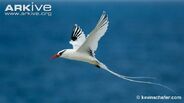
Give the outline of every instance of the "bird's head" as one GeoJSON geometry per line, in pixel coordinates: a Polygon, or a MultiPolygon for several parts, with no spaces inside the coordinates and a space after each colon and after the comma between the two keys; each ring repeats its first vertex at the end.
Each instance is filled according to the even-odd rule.
{"type": "Polygon", "coordinates": [[[58,58],[63,56],[63,54],[66,50],[65,49],[58,52],[58,53],[52,56],[52,59],[58,58]]]}

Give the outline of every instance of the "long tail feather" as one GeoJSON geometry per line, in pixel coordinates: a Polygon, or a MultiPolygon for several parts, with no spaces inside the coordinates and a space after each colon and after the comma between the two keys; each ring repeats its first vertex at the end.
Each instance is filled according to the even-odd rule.
{"type": "Polygon", "coordinates": [[[155,85],[165,88],[174,93],[176,93],[173,89],[169,88],[169,87],[162,84],[152,82],[148,81],[146,81],[135,80],[133,79],[138,79],[142,78],[140,79],[145,78],[153,78],[151,77],[130,77],[122,75],[119,74],[107,68],[107,66],[106,66],[102,63],[98,61],[98,62],[100,65],[99,64],[100,68],[101,68],[107,71],[115,76],[116,76],[122,79],[133,82],[145,84],[155,85]]]}

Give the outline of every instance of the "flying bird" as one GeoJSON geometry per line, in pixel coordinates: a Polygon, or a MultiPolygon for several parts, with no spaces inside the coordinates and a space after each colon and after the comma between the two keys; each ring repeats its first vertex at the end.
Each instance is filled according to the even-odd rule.
{"type": "Polygon", "coordinates": [[[71,39],[69,43],[72,44],[73,48],[74,49],[64,49],[60,51],[52,57],[53,59],[56,58],[62,58],[79,61],[86,62],[90,64],[94,65],[97,67],[107,71],[112,74],[122,79],[127,80],[133,82],[156,85],[163,87],[173,92],[175,92],[175,91],[164,85],[157,83],[147,81],[137,80],[135,79],[142,79],[144,78],[149,79],[153,79],[153,77],[132,77],[118,74],[110,69],[104,64],[98,60],[95,56],[95,51],[96,51],[98,47],[98,43],[102,36],[104,36],[106,31],[107,31],[109,23],[108,16],[104,10],[95,28],[89,33],[87,37],[85,35],[81,27],[76,24],[74,26],[73,31],[71,37],[71,39]]]}

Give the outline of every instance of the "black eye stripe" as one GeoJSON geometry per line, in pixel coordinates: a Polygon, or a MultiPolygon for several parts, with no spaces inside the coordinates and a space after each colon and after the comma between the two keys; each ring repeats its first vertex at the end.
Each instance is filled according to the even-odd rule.
{"type": "Polygon", "coordinates": [[[61,55],[67,50],[64,50],[60,52],[57,54],[61,55]]]}
{"type": "Polygon", "coordinates": [[[63,52],[60,52],[59,55],[62,55],[63,52]]]}

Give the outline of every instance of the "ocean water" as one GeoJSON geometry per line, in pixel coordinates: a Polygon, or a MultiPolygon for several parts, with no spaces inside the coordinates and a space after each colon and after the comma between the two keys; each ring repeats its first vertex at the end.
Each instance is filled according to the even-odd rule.
{"type": "MultiPolygon", "coordinates": [[[[184,100],[137,100],[135,96],[140,95],[151,96],[149,95],[164,96],[162,95],[176,96],[174,95],[184,96],[184,19],[184,2],[173,2],[102,2],[49,2],[52,6],[52,16],[5,16],[1,11],[0,18],[0,103],[136,103],[138,102],[161,103],[165,102],[170,103],[182,103],[184,100]],[[107,33],[100,41],[98,49],[96,52],[96,57],[107,65],[112,70],[121,74],[132,76],[150,76],[158,78],[151,81],[163,84],[168,86],[177,92],[176,95],[168,90],[158,86],[134,83],[120,79],[106,72],[86,63],[62,59],[51,60],[50,57],[62,49],[73,47],[69,43],[70,37],[74,24],[79,24],[87,35],[95,26],[103,10],[105,10],[108,14],[110,23],[107,33]]],[[[9,2],[1,2],[0,10],[4,11],[5,5],[9,2]]]]}

